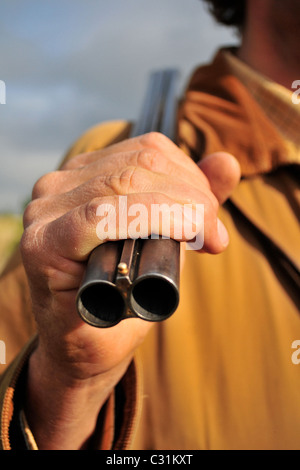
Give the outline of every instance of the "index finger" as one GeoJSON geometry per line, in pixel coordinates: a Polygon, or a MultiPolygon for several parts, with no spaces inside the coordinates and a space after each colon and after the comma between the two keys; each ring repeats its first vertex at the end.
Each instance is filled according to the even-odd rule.
{"type": "Polygon", "coordinates": [[[118,143],[93,152],[84,153],[74,157],[65,164],[62,169],[66,170],[79,168],[90,164],[96,161],[100,158],[111,155],[124,152],[129,152],[147,149],[147,148],[156,150],[169,156],[170,160],[188,170],[195,172],[197,168],[196,163],[171,140],[162,134],[157,132],[153,132],[125,140],[118,143]]]}

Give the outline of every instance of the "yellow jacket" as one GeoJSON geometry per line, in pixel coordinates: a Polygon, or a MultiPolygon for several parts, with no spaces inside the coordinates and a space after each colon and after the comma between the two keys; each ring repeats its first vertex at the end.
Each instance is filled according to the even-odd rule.
{"type": "MultiPolygon", "coordinates": [[[[181,279],[181,301],[177,312],[167,321],[154,326],[115,392],[106,405],[104,427],[99,438],[98,449],[300,449],[300,355],[295,348],[295,341],[300,340],[299,287],[300,246],[299,241],[299,155],[295,144],[263,109],[234,68],[225,53],[220,52],[212,65],[196,70],[179,109],[178,124],[178,142],[194,159],[219,149],[231,152],[241,161],[242,179],[237,189],[221,210],[220,217],[230,233],[230,245],[224,253],[213,256],[187,251],[181,279]],[[115,430],[112,418],[122,392],[122,422],[115,430]]],[[[0,309],[1,313],[0,338],[6,342],[9,367],[4,366],[0,388],[0,410],[1,448],[6,449],[18,447],[23,429],[29,447],[35,448],[34,439],[25,423],[21,431],[15,421],[16,412],[22,411],[22,384],[26,376],[26,360],[35,344],[35,326],[31,314],[27,283],[22,265],[15,259],[0,280],[0,309]]],[[[82,152],[95,150],[127,136],[131,125],[123,121],[95,126],[75,143],[66,158],[82,152]]],[[[272,92],[273,106],[287,119],[294,111],[283,96],[272,92]]]]}

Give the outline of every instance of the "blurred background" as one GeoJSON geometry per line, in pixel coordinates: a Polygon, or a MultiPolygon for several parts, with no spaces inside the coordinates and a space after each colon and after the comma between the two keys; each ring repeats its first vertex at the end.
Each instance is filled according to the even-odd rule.
{"type": "Polygon", "coordinates": [[[165,66],[178,67],[181,71],[181,88],[183,88],[188,76],[196,66],[211,59],[218,47],[238,42],[232,31],[216,24],[207,11],[206,4],[199,0],[2,0],[0,8],[0,79],[6,84],[6,104],[0,104],[0,213],[21,213],[26,200],[30,197],[32,186],[39,176],[56,168],[63,154],[77,137],[88,128],[103,120],[118,119],[136,119],[142,103],[149,72],[165,66]]]}

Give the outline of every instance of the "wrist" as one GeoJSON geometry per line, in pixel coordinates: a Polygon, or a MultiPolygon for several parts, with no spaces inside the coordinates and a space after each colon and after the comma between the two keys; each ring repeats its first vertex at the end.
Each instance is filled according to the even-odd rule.
{"type": "Polygon", "coordinates": [[[127,369],[127,364],[120,366],[118,371],[111,371],[84,379],[75,377],[62,367],[58,368],[49,357],[45,357],[41,349],[37,348],[32,355],[29,361],[27,392],[25,407],[25,413],[39,449],[59,449],[64,450],[85,448],[88,441],[95,431],[99,414],[104,404],[112,392],[115,386],[127,369]]]}

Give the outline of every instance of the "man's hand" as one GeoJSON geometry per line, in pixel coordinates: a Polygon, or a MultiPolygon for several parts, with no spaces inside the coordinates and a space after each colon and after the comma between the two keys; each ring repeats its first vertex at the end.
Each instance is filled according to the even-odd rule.
{"type": "MultiPolygon", "coordinates": [[[[28,385],[27,415],[40,448],[63,449],[84,447],[94,430],[99,411],[116,384],[124,374],[133,354],[151,327],[150,323],[136,319],[127,320],[111,328],[103,330],[91,327],[83,322],[76,311],[75,298],[91,251],[100,243],[96,230],[99,219],[96,214],[99,204],[112,204],[116,209],[118,219],[118,199],[120,195],[127,195],[127,206],[136,203],[143,204],[151,214],[151,204],[204,204],[204,250],[210,253],[221,253],[228,245],[228,234],[217,216],[219,206],[230,194],[240,178],[239,167],[234,158],[226,154],[217,154],[204,159],[198,166],[166,137],[156,133],[152,133],[125,141],[100,151],[79,155],[67,163],[62,170],[45,175],[36,184],[33,190],[32,201],[26,209],[24,216],[24,233],[21,244],[23,259],[31,289],[33,309],[39,331],[39,345],[30,359],[28,385]]],[[[122,214],[124,226],[128,226],[127,214],[122,214]]],[[[171,228],[175,229],[177,221],[173,219],[171,228]]]]}

